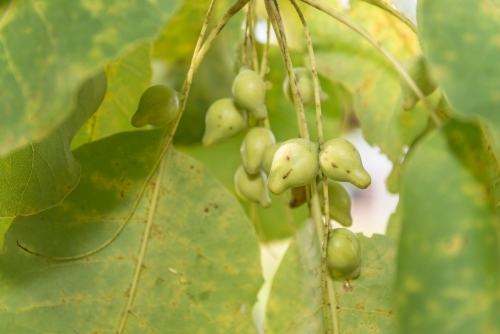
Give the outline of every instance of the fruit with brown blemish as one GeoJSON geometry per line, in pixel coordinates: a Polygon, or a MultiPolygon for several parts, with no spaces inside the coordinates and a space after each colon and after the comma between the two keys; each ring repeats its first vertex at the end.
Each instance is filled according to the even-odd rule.
{"type": "Polygon", "coordinates": [[[235,136],[246,128],[247,120],[247,115],[245,111],[238,108],[235,104],[233,98],[224,98],[216,101],[209,107],[205,117],[205,131],[202,140],[202,144],[205,146],[209,146],[216,143],[235,136]]]}
{"type": "MultiPolygon", "coordinates": [[[[341,184],[337,182],[332,180],[328,180],[328,190],[329,214],[330,218],[336,221],[340,224],[347,227],[352,225],[351,206],[351,199],[348,192],[341,184]]],[[[324,194],[323,183],[319,182],[317,187],[320,199],[320,203],[323,210],[324,207],[324,194]]]]}
{"type": "Polygon", "coordinates": [[[305,139],[297,138],[284,142],[279,148],[274,155],[269,175],[268,187],[271,192],[278,195],[290,188],[305,185],[313,181],[319,172],[318,153],[319,149],[319,144],[305,139]]]}
{"type": "MultiPolygon", "coordinates": [[[[431,74],[430,66],[424,56],[421,54],[410,58],[403,63],[403,67],[424,95],[425,96],[429,95],[436,89],[437,85],[431,74]]],[[[402,94],[402,105],[404,110],[409,110],[413,109],[419,98],[411,88],[403,77],[400,74],[400,83],[402,94]]]]}
{"type": "Polygon", "coordinates": [[[269,175],[272,163],[272,162],[274,155],[279,148],[282,144],[282,142],[278,142],[276,143],[271,145],[267,147],[264,151],[261,164],[261,168],[269,175]]]}
{"type": "Polygon", "coordinates": [[[180,106],[179,95],[177,91],[170,87],[165,85],[156,85],[148,88],[143,92],[139,101],[138,107],[131,120],[131,124],[135,127],[142,127],[146,125],[162,126],[170,122],[178,115],[180,106]]]}
{"type": "Polygon", "coordinates": [[[320,153],[319,162],[321,169],[326,176],[333,180],[343,182],[349,182],[361,189],[367,188],[371,183],[371,178],[363,166],[359,152],[353,144],[347,140],[342,138],[335,138],[326,142],[323,149],[320,153]]]}
{"type": "Polygon", "coordinates": [[[353,279],[359,277],[361,269],[361,246],[359,240],[355,234],[349,230],[344,228],[338,228],[330,230],[328,240],[327,248],[326,263],[330,271],[331,276],[336,279],[353,279]]]}
{"type": "MultiPolygon", "coordinates": [[[[298,67],[294,69],[294,73],[296,78],[297,84],[297,88],[301,96],[304,107],[315,103],[315,99],[314,87],[313,80],[312,71],[304,67],[298,67]]],[[[291,102],[293,102],[292,92],[290,82],[288,76],[284,79],[283,86],[282,86],[285,97],[291,102]]],[[[324,102],[328,100],[328,96],[319,86],[320,92],[320,101],[324,102]]]]}
{"type": "Polygon", "coordinates": [[[235,174],[234,179],[235,190],[239,197],[247,201],[256,203],[266,208],[271,205],[271,201],[266,184],[267,178],[263,171],[259,171],[259,173],[251,175],[247,173],[244,167],[240,165],[235,174]]]}
{"type": "Polygon", "coordinates": [[[257,119],[263,119],[267,118],[268,112],[265,104],[266,90],[266,85],[264,81],[258,73],[246,67],[242,67],[233,82],[232,89],[232,94],[236,104],[240,107],[253,113],[257,119]]]}
{"type": "Polygon", "coordinates": [[[274,135],[271,130],[264,127],[254,127],[248,131],[240,147],[240,152],[243,164],[246,170],[250,174],[257,174],[260,170],[265,150],[276,142],[274,135]]]}

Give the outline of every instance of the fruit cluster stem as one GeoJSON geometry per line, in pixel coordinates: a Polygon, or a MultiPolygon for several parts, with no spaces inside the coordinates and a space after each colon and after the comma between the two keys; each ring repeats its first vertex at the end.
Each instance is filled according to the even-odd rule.
{"type": "Polygon", "coordinates": [[[287,73],[289,78],[293,100],[296,111],[299,135],[302,138],[309,140],[309,133],[307,127],[307,123],[302,98],[298,90],[296,78],[293,70],[293,66],[288,48],[285,32],[278,5],[275,0],[265,0],[266,9],[277,38],[287,73]]]}
{"type": "MultiPolygon", "coordinates": [[[[323,230],[321,245],[321,263],[322,279],[323,301],[323,311],[325,320],[329,319],[329,315],[332,320],[336,317],[336,307],[332,307],[336,302],[334,294],[332,299],[331,287],[327,283],[328,276],[326,263],[327,247],[329,231],[329,213],[329,204],[328,183],[326,175],[322,175],[322,180],[324,199],[324,207],[323,230]]],[[[306,39],[312,74],[315,99],[316,119],[317,134],[320,152],[323,148],[324,140],[322,116],[319,82],[316,63],[312,41],[308,26],[302,11],[296,0],[290,0],[298,15],[302,23],[306,39]]],[[[316,192],[316,183],[311,188],[311,193],[316,192]]],[[[334,332],[338,334],[338,329],[332,323],[334,332]]],[[[325,329],[329,328],[329,321],[325,323],[325,329]]]]}

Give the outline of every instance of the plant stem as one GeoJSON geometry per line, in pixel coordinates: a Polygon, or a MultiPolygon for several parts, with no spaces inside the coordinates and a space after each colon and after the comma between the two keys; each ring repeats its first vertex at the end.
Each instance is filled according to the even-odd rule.
{"type": "Polygon", "coordinates": [[[391,64],[395,69],[408,84],[410,87],[423,103],[426,108],[429,112],[432,119],[439,127],[442,123],[435,109],[409,75],[389,51],[388,51],[370,34],[356,23],[333,8],[317,0],[300,0],[303,2],[331,16],[340,22],[344,24],[360,35],[373,45],[391,64]]]}
{"type": "Polygon", "coordinates": [[[332,319],[334,334],[340,334],[340,330],[337,312],[337,303],[335,294],[335,290],[334,283],[331,277],[328,276],[327,279],[328,289],[332,319]]]}
{"type": "Polygon", "coordinates": [[[154,191],[150,208],[148,213],[148,217],[147,222],[142,239],[141,246],[138,257],[132,284],[128,293],[128,298],[126,307],[121,319],[120,324],[118,330],[118,334],[122,333],[125,326],[127,317],[130,311],[134,298],[137,285],[142,268],[146,251],[146,247],[148,243],[149,235],[156,210],[157,202],[159,195],[159,189],[161,188],[161,184],[163,175],[165,161],[166,157],[163,157],[159,166],[158,175],[154,184],[154,191]]]}
{"type": "Polygon", "coordinates": [[[267,28],[266,35],[267,33],[266,43],[264,47],[264,48],[261,60],[260,69],[260,74],[262,78],[264,78],[266,74],[267,71],[268,53],[270,42],[270,29],[271,31],[270,21],[268,17],[267,24],[267,28]]]}
{"type": "Polygon", "coordinates": [[[266,9],[269,17],[274,28],[283,59],[287,72],[290,83],[292,94],[296,112],[299,134],[301,138],[309,139],[309,135],[302,99],[298,90],[296,78],[293,69],[293,64],[292,64],[289,52],[285,33],[278,6],[275,0],[265,0],[266,9]]]}
{"type": "MultiPolygon", "coordinates": [[[[250,0],[237,0],[226,12],[209,34],[206,40],[200,48],[199,52],[195,53],[194,58],[191,65],[190,71],[192,70],[193,74],[197,70],[206,53],[209,49],[213,43],[215,39],[220,32],[233,16],[241,10],[250,0]]],[[[188,84],[187,77],[184,85],[188,84]]]]}
{"type": "Polygon", "coordinates": [[[417,29],[414,23],[407,18],[406,16],[383,1],[379,0],[362,0],[365,1],[365,2],[377,7],[389,13],[398,19],[405,24],[415,33],[417,33],[417,29]]]}
{"type": "Polygon", "coordinates": [[[249,22],[249,29],[250,50],[252,57],[252,63],[253,69],[255,72],[259,72],[259,64],[257,51],[256,47],[255,30],[255,22],[253,21],[254,15],[254,10],[255,0],[251,0],[251,1],[248,5],[248,14],[247,19],[249,22]]]}
{"type": "MultiPolygon", "coordinates": [[[[327,177],[323,174],[322,180],[324,199],[323,239],[321,245],[321,253],[322,263],[321,267],[322,275],[322,288],[324,292],[328,291],[328,293],[323,293],[323,304],[324,320],[328,319],[329,314],[334,319],[333,312],[336,316],[336,310],[329,306],[332,304],[330,291],[327,285],[327,272],[326,259],[329,228],[329,198],[327,177]],[[328,309],[331,312],[328,314],[328,309]]],[[[312,40],[310,34],[307,23],[301,9],[296,0],[290,0],[296,11],[302,23],[307,43],[309,59],[310,59],[315,97],[316,117],[316,123],[319,147],[320,151],[323,149],[324,139],[322,121],[322,115],[320,95],[320,89],[315,57],[314,53],[312,40]]],[[[333,325],[334,333],[338,333],[338,329],[333,325]]],[[[329,328],[328,322],[325,322],[325,329],[329,328]]]]}

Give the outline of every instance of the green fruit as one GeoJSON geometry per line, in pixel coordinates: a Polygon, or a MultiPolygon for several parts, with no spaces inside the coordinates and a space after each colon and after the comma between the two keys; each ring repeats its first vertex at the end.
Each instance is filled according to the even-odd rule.
{"type": "Polygon", "coordinates": [[[259,172],[261,168],[262,159],[264,154],[264,150],[275,143],[275,138],[272,132],[268,129],[264,127],[254,127],[248,131],[244,139],[240,148],[241,157],[243,162],[243,165],[249,174],[255,174],[259,172]]]}
{"type": "Polygon", "coordinates": [[[359,276],[361,268],[361,248],[360,243],[356,235],[349,230],[344,228],[339,228],[330,230],[328,240],[326,262],[331,274],[333,278],[344,279],[351,279],[356,278],[359,276]]]}
{"type": "MultiPolygon", "coordinates": [[[[425,96],[429,95],[436,89],[437,85],[431,75],[430,67],[422,53],[405,61],[403,67],[414,81],[415,83],[420,89],[425,96]]],[[[412,110],[419,99],[401,75],[400,77],[400,84],[402,92],[402,104],[404,110],[412,110]]]]}
{"type": "MultiPolygon", "coordinates": [[[[351,199],[348,192],[341,184],[337,182],[332,180],[328,180],[328,186],[329,214],[330,218],[336,221],[340,224],[347,227],[352,225],[351,208],[351,199]]],[[[318,191],[320,198],[320,202],[323,209],[324,207],[324,199],[323,184],[321,181],[318,185],[318,191]]]]}
{"type": "Polygon", "coordinates": [[[319,162],[321,169],[326,176],[332,180],[349,182],[361,189],[367,188],[371,183],[371,178],[364,168],[362,164],[361,158],[359,153],[355,146],[350,142],[341,138],[335,138],[326,142],[323,149],[320,153],[319,162]]]}
{"type": "Polygon", "coordinates": [[[204,146],[208,146],[234,136],[241,132],[247,126],[247,117],[246,112],[237,108],[232,98],[224,98],[216,101],[210,106],[206,114],[205,121],[205,131],[202,139],[202,143],[204,146]]]}
{"type": "MultiPolygon", "coordinates": [[[[304,67],[294,68],[294,72],[297,82],[297,87],[302,99],[304,107],[315,103],[314,86],[312,72],[308,69],[304,67]]],[[[288,75],[284,81],[282,86],[284,94],[289,101],[293,103],[292,93],[290,85],[288,75]]],[[[320,87],[320,98],[321,102],[327,101],[329,97],[320,87]]]]}
{"type": "Polygon", "coordinates": [[[244,167],[240,165],[235,174],[234,178],[235,190],[239,197],[250,202],[254,202],[266,208],[271,205],[271,201],[266,185],[266,180],[267,178],[263,171],[261,171],[257,174],[251,175],[246,172],[244,167]]]}
{"type": "Polygon", "coordinates": [[[179,109],[179,95],[175,90],[168,86],[164,85],[156,85],[150,87],[144,91],[140,99],[137,111],[136,111],[131,120],[131,124],[135,127],[142,127],[146,125],[162,126],[170,122],[178,115],[179,109]]]}
{"type": "Polygon", "coordinates": [[[261,164],[261,168],[268,174],[270,173],[271,165],[272,165],[272,161],[276,152],[282,144],[282,142],[279,142],[274,144],[267,147],[264,151],[261,164]]]}
{"type": "Polygon", "coordinates": [[[319,147],[318,143],[312,142],[308,140],[298,138],[289,140],[283,143],[275,153],[269,175],[268,187],[271,192],[277,195],[282,194],[287,188],[297,187],[308,184],[314,180],[317,175],[319,170],[318,157],[318,153],[319,147]]]}
{"type": "Polygon", "coordinates": [[[267,118],[268,113],[265,105],[266,87],[265,83],[258,73],[247,68],[242,68],[239,73],[235,78],[232,87],[232,94],[237,105],[242,108],[251,111],[257,119],[263,119],[267,118]]]}

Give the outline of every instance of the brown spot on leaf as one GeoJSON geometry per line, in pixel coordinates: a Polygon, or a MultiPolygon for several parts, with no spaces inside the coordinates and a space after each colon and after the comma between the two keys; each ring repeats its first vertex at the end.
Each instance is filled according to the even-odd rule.
{"type": "Polygon", "coordinates": [[[209,212],[209,208],[207,206],[204,210],[205,213],[208,213],[209,212]]]}
{"type": "Polygon", "coordinates": [[[333,162],[332,161],[331,166],[334,168],[338,168],[338,166],[333,162]]]}

